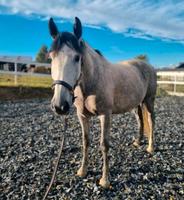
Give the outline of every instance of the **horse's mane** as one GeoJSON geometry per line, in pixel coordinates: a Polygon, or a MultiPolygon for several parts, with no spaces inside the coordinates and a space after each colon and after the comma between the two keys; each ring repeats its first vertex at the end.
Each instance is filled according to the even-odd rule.
{"type": "Polygon", "coordinates": [[[101,52],[99,51],[101,50],[95,49],[94,49],[96,53],[100,55],[101,56],[103,56],[101,52]]]}
{"type": "MultiPolygon", "coordinates": [[[[64,46],[62,45],[66,45],[80,53],[82,53],[84,49],[84,43],[86,42],[82,41],[79,41],[74,34],[73,34],[69,32],[63,32],[59,33],[57,37],[54,39],[52,44],[51,47],[50,51],[55,51],[56,53],[60,51],[60,49],[64,46]]],[[[100,56],[103,57],[102,53],[97,49],[90,49],[92,50],[100,56]]],[[[88,47],[90,46],[88,45],[87,45],[88,47]]]]}
{"type": "Polygon", "coordinates": [[[80,53],[82,53],[82,50],[83,48],[81,44],[78,40],[75,35],[69,32],[62,32],[60,33],[59,33],[57,37],[54,40],[51,47],[50,51],[52,51],[59,52],[59,51],[62,47],[65,44],[71,48],[75,50],[80,53]]]}

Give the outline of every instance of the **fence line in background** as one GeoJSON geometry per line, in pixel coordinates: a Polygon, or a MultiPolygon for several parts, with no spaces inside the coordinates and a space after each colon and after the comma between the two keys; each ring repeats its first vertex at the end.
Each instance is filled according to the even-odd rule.
{"type": "MultiPolygon", "coordinates": [[[[157,83],[159,87],[162,87],[162,85],[173,85],[173,91],[167,90],[167,92],[171,95],[173,95],[184,96],[184,89],[183,90],[181,91],[177,91],[177,85],[180,85],[181,86],[184,85],[184,75],[184,71],[159,71],[157,72],[157,76],[158,78],[157,83]],[[169,78],[170,80],[161,80],[164,79],[166,77],[167,79],[169,78]]],[[[184,88],[184,87],[184,86],[182,87],[184,88]]]]}
{"type": "Polygon", "coordinates": [[[48,77],[52,75],[48,74],[37,73],[27,72],[20,72],[10,71],[6,71],[0,70],[0,74],[15,75],[31,76],[38,76],[38,77],[40,76],[45,77],[43,76],[48,77]]]}
{"type": "MultiPolygon", "coordinates": [[[[158,80],[157,81],[158,87],[162,88],[164,86],[171,85],[173,86],[173,90],[172,91],[167,89],[166,90],[169,94],[174,95],[179,95],[184,96],[184,71],[159,71],[157,72],[157,76],[158,80]],[[177,91],[177,86],[182,86],[182,93],[181,91],[177,91]],[[164,80],[165,79],[167,80],[164,80]]],[[[23,72],[11,71],[6,71],[0,70],[0,74],[10,75],[14,75],[14,80],[15,86],[17,83],[17,77],[20,76],[24,76],[41,77],[51,77],[51,75],[50,74],[34,73],[29,72],[27,73],[23,72]]]]}
{"type": "MultiPolygon", "coordinates": [[[[1,74],[8,75],[13,75],[14,77],[14,85],[18,85],[18,78],[19,76],[30,77],[43,77],[41,78],[47,77],[51,77],[51,75],[49,74],[35,73],[29,72],[25,72],[11,71],[6,71],[0,70],[0,76],[1,74]]],[[[42,80],[43,82],[43,79],[42,80]]]]}

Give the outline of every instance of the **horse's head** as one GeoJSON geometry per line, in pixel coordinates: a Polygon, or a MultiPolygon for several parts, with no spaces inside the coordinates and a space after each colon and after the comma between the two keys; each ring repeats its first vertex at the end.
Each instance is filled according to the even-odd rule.
{"type": "Polygon", "coordinates": [[[53,84],[54,94],[51,103],[51,108],[59,114],[66,114],[69,110],[73,103],[74,99],[74,94],[73,92],[78,81],[80,77],[81,71],[81,67],[82,45],[81,39],[82,33],[82,26],[80,21],[76,16],[75,21],[73,28],[73,33],[65,32],[59,32],[52,18],[49,21],[49,27],[50,33],[53,39],[53,43],[50,52],[50,56],[52,61],[51,64],[51,69],[52,79],[54,80],[53,84]]]}

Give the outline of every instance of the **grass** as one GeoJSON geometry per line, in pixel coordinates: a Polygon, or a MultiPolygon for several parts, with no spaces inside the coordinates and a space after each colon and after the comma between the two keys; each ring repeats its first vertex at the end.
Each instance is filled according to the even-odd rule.
{"type": "MultiPolygon", "coordinates": [[[[52,80],[50,76],[39,76],[21,75],[17,75],[17,77],[14,76],[16,75],[10,74],[0,74],[0,100],[14,99],[35,98],[37,97],[40,98],[50,97],[52,92],[51,89],[52,80]]],[[[157,96],[166,96],[168,95],[167,91],[173,91],[173,85],[169,84],[165,84],[167,85],[159,85],[161,86],[157,88],[157,96]]],[[[177,85],[176,87],[176,91],[179,92],[183,92],[184,94],[184,86],[182,85],[177,85]]]]}
{"type": "MultiPolygon", "coordinates": [[[[164,85],[160,85],[158,88],[166,91],[170,91],[170,92],[174,91],[174,85],[172,84],[162,84],[164,85]]],[[[184,93],[184,85],[176,85],[176,92],[183,93],[184,93]]]]}
{"type": "Polygon", "coordinates": [[[158,87],[157,90],[156,96],[159,97],[168,96],[168,95],[167,91],[163,89],[158,87]]]}
{"type": "MultiPolygon", "coordinates": [[[[174,81],[175,79],[175,77],[173,76],[157,76],[157,80],[160,81],[174,81]]],[[[184,81],[184,77],[180,76],[182,77],[176,77],[176,81],[184,81]]]]}
{"type": "Polygon", "coordinates": [[[51,77],[43,76],[39,76],[21,75],[17,75],[17,76],[9,74],[0,74],[0,88],[1,86],[6,87],[25,87],[42,88],[50,88],[52,81],[51,77]]]}
{"type": "Polygon", "coordinates": [[[16,78],[16,76],[12,74],[0,74],[0,99],[1,101],[8,100],[28,99],[35,98],[49,98],[52,96],[52,92],[51,87],[52,81],[51,77],[43,76],[18,75],[16,78]]]}

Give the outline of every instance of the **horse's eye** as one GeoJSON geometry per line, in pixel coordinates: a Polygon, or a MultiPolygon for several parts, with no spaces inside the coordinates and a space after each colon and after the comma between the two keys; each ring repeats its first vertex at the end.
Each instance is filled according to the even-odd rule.
{"type": "Polygon", "coordinates": [[[79,62],[80,58],[79,54],[78,56],[77,54],[74,58],[75,63],[76,62],[79,62]]]}

